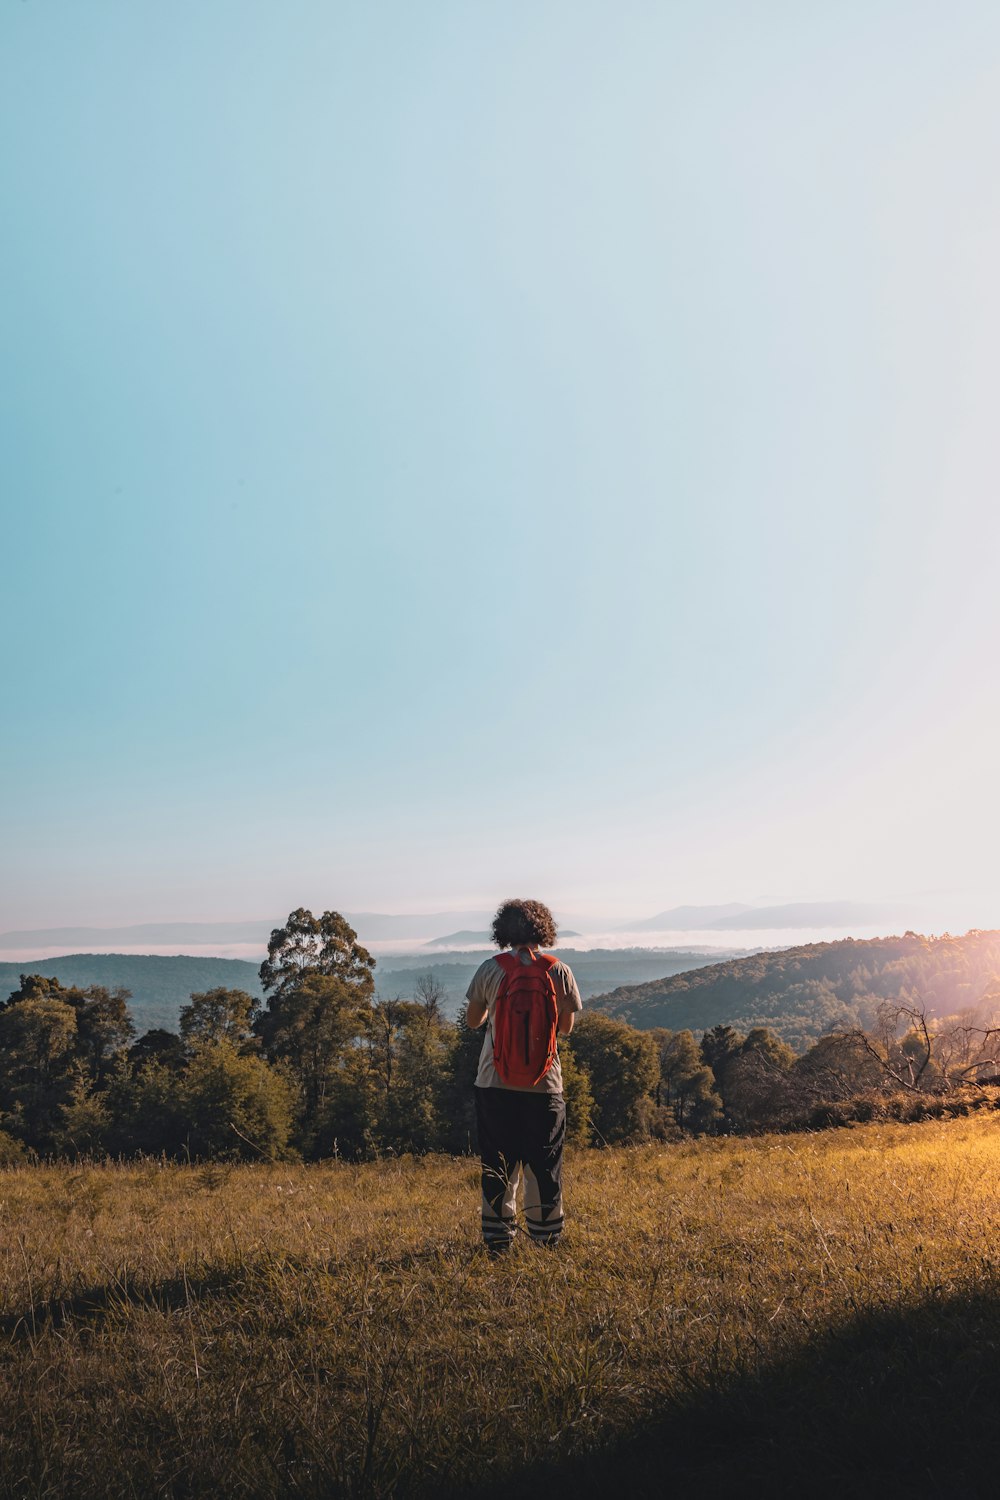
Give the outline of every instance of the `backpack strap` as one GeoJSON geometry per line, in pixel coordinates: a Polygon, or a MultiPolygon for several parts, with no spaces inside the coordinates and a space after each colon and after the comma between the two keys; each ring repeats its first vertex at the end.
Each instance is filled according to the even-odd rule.
{"type": "Polygon", "coordinates": [[[540,953],[535,954],[529,964],[523,964],[519,956],[519,950],[514,950],[510,952],[501,952],[494,956],[504,973],[505,981],[502,985],[503,990],[512,978],[524,970],[542,968],[551,979],[551,971],[558,961],[556,957],[552,955],[540,953]]]}
{"type": "Polygon", "coordinates": [[[516,974],[522,966],[519,958],[516,952],[503,952],[494,956],[508,980],[516,974]]]}
{"type": "Polygon", "coordinates": [[[558,959],[553,955],[539,953],[535,959],[535,963],[542,966],[551,994],[556,1006],[557,1017],[559,1010],[559,995],[553,971],[558,959]]]}
{"type": "MultiPolygon", "coordinates": [[[[528,945],[521,945],[521,948],[498,953],[493,956],[505,971],[516,972],[515,965],[521,967],[528,967],[528,965],[522,965],[519,952],[528,945]]],[[[549,969],[559,961],[554,955],[537,952],[531,960],[533,964],[542,965],[549,969]]]]}

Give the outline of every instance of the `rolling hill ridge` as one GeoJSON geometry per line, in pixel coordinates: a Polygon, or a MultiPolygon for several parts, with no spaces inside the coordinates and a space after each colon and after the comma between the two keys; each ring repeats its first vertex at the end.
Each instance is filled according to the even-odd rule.
{"type": "Polygon", "coordinates": [[[963,936],[928,937],[912,933],[894,937],[810,944],[774,952],[762,952],[702,967],[655,981],[620,987],[590,1000],[591,1006],[641,1029],[658,1028],[704,1030],[723,1022],[744,1031],[756,1026],[769,1026],[800,1052],[826,1032],[870,1023],[879,1005],[886,1000],[926,1005],[930,1015],[948,1015],[987,1002],[1000,1008],[1000,931],[973,930],[963,936]]]}
{"type": "Polygon", "coordinates": [[[129,1008],[138,1034],[155,1027],[177,1031],[180,1008],[188,1002],[190,995],[220,987],[242,990],[262,998],[257,965],[243,960],[208,957],[81,953],[48,959],[0,963],[0,1001],[18,987],[20,974],[38,974],[56,978],[65,986],[125,988],[132,992],[129,1008]]]}
{"type": "MultiPolygon", "coordinates": [[[[80,953],[56,957],[0,963],[0,1002],[18,987],[20,975],[35,973],[58,978],[63,985],[124,987],[132,993],[129,1008],[138,1034],[152,1028],[177,1029],[180,1010],[192,994],[218,987],[241,989],[262,999],[257,964],[245,960],[206,956],[80,953]]],[[[560,955],[572,966],[585,1000],[617,983],[639,981],[694,968],[699,962],[709,962],[709,955],[687,950],[668,952],[639,949],[578,951],[560,948],[560,955]]],[[[444,1011],[453,1018],[461,1007],[467,986],[479,964],[496,950],[485,949],[449,955],[433,951],[379,959],[375,974],[377,994],[384,998],[412,996],[417,979],[430,973],[444,987],[444,1011]]]]}

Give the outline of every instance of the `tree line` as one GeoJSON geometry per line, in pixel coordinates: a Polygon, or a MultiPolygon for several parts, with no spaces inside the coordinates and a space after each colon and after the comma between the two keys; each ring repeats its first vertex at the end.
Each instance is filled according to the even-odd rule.
{"type": "MultiPolygon", "coordinates": [[[[239,989],[217,988],[193,994],[180,1013],[178,1033],[156,1028],[136,1037],[124,989],[64,986],[56,979],[32,973],[0,1006],[0,1163],[27,1155],[152,1154],[181,1159],[360,1158],[384,1153],[467,1152],[476,1146],[471,1090],[483,1034],[444,1017],[442,987],[429,975],[418,979],[413,996],[387,999],[375,995],[374,961],[340,913],[299,909],[272,935],[261,973],[264,1002],[239,989]]],[[[602,1011],[585,1011],[561,1046],[570,1138],[580,1144],[605,1145],[715,1133],[815,1127],[890,1113],[905,1119],[994,1101],[989,1086],[998,1082],[1000,1035],[988,1002],[936,1021],[912,994],[904,1005],[882,1002],[869,1026],[830,1031],[798,1055],[771,1029],[715,1025],[696,1038],[692,1030],[640,1029],[602,1011]]]]}

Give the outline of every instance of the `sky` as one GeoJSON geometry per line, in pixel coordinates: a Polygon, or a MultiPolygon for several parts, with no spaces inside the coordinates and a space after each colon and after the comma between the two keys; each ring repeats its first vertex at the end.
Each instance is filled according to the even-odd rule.
{"type": "Polygon", "coordinates": [[[516,893],[627,919],[683,902],[956,897],[973,924],[1000,925],[997,780],[1000,491],[1000,10],[993,3],[850,0],[835,6],[768,0],[383,4],[258,0],[25,0],[0,15],[0,277],[0,494],[3,542],[0,927],[278,917],[295,906],[399,912],[475,908],[516,893]]]}

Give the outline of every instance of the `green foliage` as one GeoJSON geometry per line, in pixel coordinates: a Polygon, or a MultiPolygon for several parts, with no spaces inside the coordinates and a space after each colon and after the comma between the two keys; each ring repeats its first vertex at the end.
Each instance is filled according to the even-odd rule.
{"type": "Polygon", "coordinates": [[[180,1034],[185,1046],[190,1048],[222,1041],[226,1041],[241,1050],[254,1045],[253,1024],[260,1007],[257,998],[242,990],[218,987],[206,992],[192,994],[188,1005],[182,1008],[179,1019],[180,1034]]]}
{"type": "Polygon", "coordinates": [[[3,1125],[9,1132],[41,1150],[51,1150],[59,1129],[62,1109],[70,1101],[76,1072],[77,1010],[61,999],[35,995],[8,1003],[0,1012],[0,1109],[3,1125]]]}
{"type": "Polygon", "coordinates": [[[5,1130],[0,1129],[0,1168],[12,1166],[24,1162],[26,1154],[23,1144],[5,1130]]]}
{"type": "Polygon", "coordinates": [[[300,1136],[307,1142],[312,1123],[328,1111],[333,1095],[341,1095],[346,1075],[354,1079],[357,1072],[356,1047],[367,1028],[371,1006],[366,992],[345,978],[305,969],[294,985],[288,984],[273,997],[254,1024],[268,1060],[282,1064],[297,1083],[300,1099],[300,1136]]]}
{"type": "Polygon", "coordinates": [[[563,1093],[566,1104],[567,1126],[566,1138],[568,1143],[585,1145],[591,1140],[594,1126],[595,1102],[588,1069],[577,1056],[573,1046],[572,1035],[559,1038],[559,1049],[563,1083],[563,1093]]]}
{"type": "Polygon", "coordinates": [[[21,974],[19,986],[0,1009],[0,1109],[10,1130],[38,1151],[99,1151],[110,1120],[98,1093],[107,1084],[134,1032],[127,1008],[128,992],[120,989],[64,987],[55,977],[21,974]]]}
{"type": "Polygon", "coordinates": [[[93,1091],[81,1074],[74,1082],[68,1101],[62,1106],[59,1123],[54,1135],[53,1144],[61,1154],[74,1157],[99,1155],[105,1148],[112,1125],[112,1117],[105,1097],[93,1091]]]}
{"type": "Polygon", "coordinates": [[[795,1061],[792,1070],[798,1103],[802,1104],[841,1100],[879,1088],[883,1082],[883,1073],[858,1034],[835,1033],[819,1039],[809,1050],[795,1061]]]}
{"type": "Polygon", "coordinates": [[[272,930],[268,946],[268,957],[260,967],[260,980],[265,992],[272,996],[272,1002],[295,990],[306,975],[310,973],[335,977],[364,997],[370,997],[374,989],[373,972],[376,960],[357,941],[357,934],[344,917],[334,911],[326,911],[317,919],[308,909],[298,908],[290,914],[284,927],[272,930]]]}
{"type": "MultiPolygon", "coordinates": [[[[259,965],[236,959],[183,955],[87,954],[66,955],[45,960],[45,975],[59,979],[64,986],[85,989],[101,986],[111,992],[121,989],[129,991],[129,1010],[139,1031],[159,1027],[176,1029],[179,1008],[192,992],[209,990],[219,986],[245,989],[260,998],[259,965]]],[[[0,995],[5,995],[17,985],[24,965],[0,961],[0,995]]]]}
{"type": "Polygon", "coordinates": [[[608,1016],[584,1013],[575,1023],[572,1046],[575,1059],[586,1069],[594,1102],[592,1112],[594,1138],[609,1144],[640,1137],[646,1131],[655,1107],[653,1094],[659,1080],[659,1056],[656,1044],[652,1037],[608,1016]]]}
{"type": "Polygon", "coordinates": [[[134,1029],[128,1010],[129,991],[121,989],[112,991],[96,986],[86,991],[68,993],[77,1014],[77,1052],[84,1069],[96,1087],[100,1087],[110,1075],[120,1053],[128,1046],[134,1035],[134,1029]]]}
{"type": "Polygon", "coordinates": [[[294,1143],[307,1159],[319,1159],[331,1156],[355,1160],[380,1149],[374,1134],[377,1084],[364,1048],[358,1044],[344,1051],[337,1068],[328,1077],[321,1100],[311,1115],[301,1109],[301,1092],[294,1143]]]}
{"type": "Polygon", "coordinates": [[[107,1092],[107,1105],[111,1120],[106,1137],[107,1148],[112,1154],[124,1156],[129,1154],[181,1156],[185,1154],[188,1127],[181,1091],[180,1069],[149,1056],[136,1070],[126,1069],[113,1080],[107,1092]]]}
{"type": "Polygon", "coordinates": [[[179,1113],[187,1151],[192,1158],[235,1159],[279,1158],[286,1154],[293,1120],[293,1099],[291,1085],[275,1070],[260,1059],[240,1052],[228,1041],[204,1043],[195,1050],[179,1085],[179,1113]]]}
{"type": "MultiPolygon", "coordinates": [[[[200,1157],[283,1156],[292,1148],[311,1158],[475,1150],[474,1084],[483,1033],[443,1019],[443,984],[432,971],[416,975],[414,998],[373,998],[372,960],[341,915],[299,910],[273,936],[264,973],[270,996],[262,1007],[252,991],[218,986],[192,993],[181,1015],[181,1036],[155,1029],[134,1041],[124,991],[67,986],[51,976],[21,974],[18,988],[0,1008],[0,1127],[6,1138],[41,1154],[145,1153],[200,1157]]],[[[686,1135],[802,1128],[849,1111],[852,1119],[876,1117],[893,1091],[921,1092],[906,1119],[932,1108],[926,1097],[1000,1072],[1000,979],[989,978],[979,1003],[931,1020],[914,988],[919,973],[939,976],[938,997],[961,990],[956,974],[973,974],[965,989],[977,992],[996,934],[972,934],[960,942],[908,938],[876,946],[881,953],[902,942],[905,1001],[879,1000],[872,992],[892,966],[874,963],[870,944],[836,944],[755,957],[751,975],[768,984],[780,972],[790,993],[815,997],[824,984],[814,966],[850,949],[852,965],[844,981],[871,1023],[819,1037],[799,1059],[772,1027],[718,1021],[697,1042],[690,1028],[639,1030],[604,1011],[587,1011],[561,1045],[570,1142],[675,1141],[686,1135]]],[[[689,988],[747,977],[740,965],[720,965],[682,977],[689,988]]]]}
{"type": "Polygon", "coordinates": [[[774,1033],[765,1027],[754,1027],[745,1037],[729,1025],[721,1024],[704,1033],[700,1047],[701,1057],[714,1078],[716,1096],[721,1104],[724,1120],[730,1128],[750,1130],[776,1124],[783,1116],[787,1102],[787,1078],[795,1060],[794,1052],[774,1033]]]}
{"type": "Polygon", "coordinates": [[[767,1027],[755,1027],[750,1030],[741,1047],[740,1054],[743,1058],[752,1057],[760,1061],[770,1068],[779,1072],[788,1072],[795,1060],[795,1052],[783,1042],[781,1038],[767,1027]]]}
{"type": "Polygon", "coordinates": [[[156,1062],[173,1071],[179,1071],[183,1068],[185,1060],[185,1049],[181,1038],[176,1034],[160,1028],[155,1028],[140,1036],[128,1051],[127,1057],[129,1065],[135,1069],[140,1069],[149,1063],[156,1062]]]}
{"type": "Polygon", "coordinates": [[[259,978],[269,997],[265,1008],[252,1023],[268,1060],[281,1065],[298,1089],[297,1143],[310,1154],[321,1153],[333,1141],[346,1141],[354,1152],[370,1133],[369,1101],[373,1086],[357,1048],[371,1032],[374,958],[358,943],[356,933],[339,913],[327,910],[319,919],[302,907],[291,913],[285,927],[273,930],[259,978]]]}
{"type": "Polygon", "coordinates": [[[719,1024],[704,1033],[699,1047],[703,1061],[711,1070],[716,1081],[722,1083],[728,1068],[741,1051],[746,1038],[727,1024],[719,1024]]]}
{"type": "Polygon", "coordinates": [[[18,988],[9,997],[6,1007],[14,1007],[29,1001],[48,999],[69,1005],[76,1014],[74,1053],[80,1065],[95,1082],[102,1083],[109,1074],[119,1053],[128,1045],[135,1033],[128,1010],[129,991],[121,987],[111,990],[97,984],[84,989],[76,986],[64,987],[58,979],[37,974],[21,974],[18,988]]]}
{"type": "Polygon", "coordinates": [[[444,1023],[436,1006],[416,1002],[409,1005],[396,1041],[396,1055],[392,1095],[386,1117],[389,1137],[396,1149],[419,1152],[436,1149],[446,1126],[445,1097],[448,1062],[456,1040],[455,1028],[444,1023]]]}
{"type": "Polygon", "coordinates": [[[788,1076],[795,1060],[793,1053],[781,1040],[766,1028],[753,1028],[735,1055],[730,1057],[720,1080],[720,1089],[726,1116],[732,1125],[741,1130],[765,1129],[781,1118],[786,1108],[788,1076]]]}
{"type": "Polygon", "coordinates": [[[445,1149],[458,1154],[472,1152],[476,1149],[476,1121],[473,1088],[483,1041],[483,1027],[473,1029],[467,1024],[464,1010],[459,1013],[454,1031],[454,1040],[446,1068],[444,1084],[444,1114],[445,1126],[442,1144],[445,1149]]]}
{"type": "Polygon", "coordinates": [[[722,1116],[722,1102],[716,1090],[714,1073],[703,1059],[702,1052],[689,1029],[674,1033],[660,1029],[650,1033],[659,1048],[660,1080],[656,1095],[657,1106],[669,1108],[678,1127],[682,1132],[705,1133],[716,1127],[722,1116]]]}
{"type": "Polygon", "coordinates": [[[924,937],[911,933],[898,937],[804,945],[775,953],[763,953],[702,967],[646,984],[622,987],[588,1002],[591,1006],[639,1027],[706,1030],[724,1022],[741,1031],[767,1026],[800,1054],[826,1033],[872,1026],[882,1002],[923,1004],[932,1017],[950,1015],[981,1003],[1000,972],[1000,931],[973,931],[963,936],[924,937]]]}

